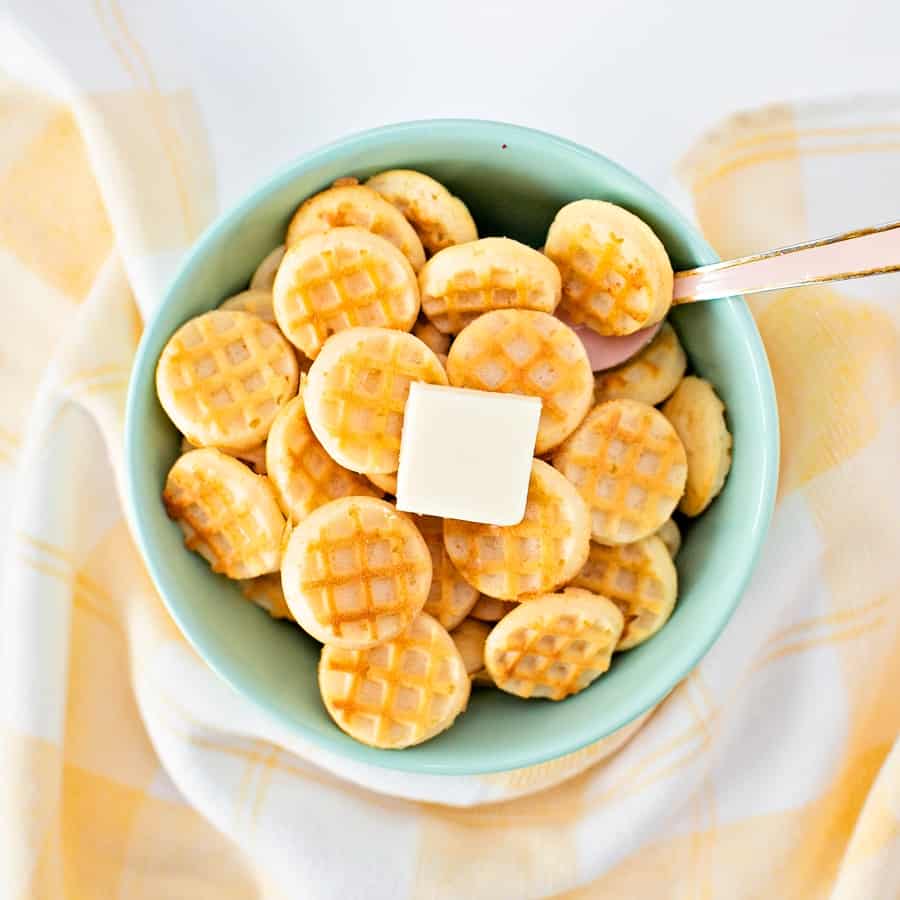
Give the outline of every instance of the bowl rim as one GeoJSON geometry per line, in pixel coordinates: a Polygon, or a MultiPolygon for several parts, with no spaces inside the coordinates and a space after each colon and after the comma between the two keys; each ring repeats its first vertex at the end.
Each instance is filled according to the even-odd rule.
{"type": "Polygon", "coordinates": [[[358,764],[430,775],[473,775],[510,771],[561,758],[591,745],[616,732],[662,701],[702,660],[734,614],[759,559],[775,505],[780,453],[780,430],[774,386],[767,356],[754,320],[743,298],[735,297],[714,301],[728,305],[750,347],[753,368],[744,374],[755,381],[755,394],[760,397],[763,432],[762,478],[755,508],[746,511],[748,539],[754,546],[732,596],[709,612],[711,625],[705,637],[664,682],[642,689],[617,719],[599,735],[588,729],[559,735],[552,750],[525,752],[512,748],[501,764],[489,753],[479,767],[427,760],[345,741],[345,736],[319,731],[287,715],[233,674],[227,656],[185,624],[176,603],[170,602],[160,560],[152,548],[151,529],[137,511],[139,425],[135,408],[139,402],[139,371],[155,371],[155,359],[147,359],[159,337],[165,307],[191,278],[210,248],[237,222],[268,198],[279,192],[305,170],[327,162],[332,155],[350,149],[363,154],[367,147],[420,130],[447,131],[476,128],[486,135],[507,141],[512,134],[518,140],[562,148],[619,173],[630,183],[630,187],[651,200],[696,246],[704,264],[719,261],[719,257],[697,229],[667,198],[615,161],[576,142],[534,128],[491,120],[463,118],[438,118],[398,122],[350,134],[306,152],[280,168],[275,174],[259,181],[243,198],[220,213],[186,251],[161,300],[146,321],[130,373],[124,428],[125,471],[124,486],[126,519],[156,589],[183,636],[206,664],[234,690],[272,718],[277,726],[322,750],[358,764]]]}

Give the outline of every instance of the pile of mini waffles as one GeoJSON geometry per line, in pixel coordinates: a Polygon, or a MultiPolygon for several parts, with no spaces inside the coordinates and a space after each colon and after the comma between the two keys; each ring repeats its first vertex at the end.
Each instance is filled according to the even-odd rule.
{"type": "Polygon", "coordinates": [[[261,261],[247,290],[181,325],[159,357],[155,383],[161,405],[183,436],[182,452],[168,473],[162,502],[184,532],[184,542],[272,617],[291,620],[322,645],[317,677],[323,704],[340,729],[364,744],[393,750],[421,743],[449,728],[466,707],[473,682],[521,697],[559,701],[588,687],[608,670],[615,654],[646,642],[666,624],[677,601],[678,518],[699,516],[721,491],[732,461],[723,404],[708,381],[690,374],[678,334],[664,319],[672,303],[673,271],[664,247],[648,225],[622,207],[589,198],[560,209],[540,251],[508,238],[479,236],[466,205],[425,173],[392,169],[361,183],[348,177],[301,203],[289,224],[283,244],[261,261]],[[414,383],[538,397],[541,403],[523,518],[515,525],[495,525],[400,512],[395,501],[406,397],[414,383]],[[607,336],[627,336],[662,321],[653,339],[622,365],[595,374],[576,326],[607,336]]]}

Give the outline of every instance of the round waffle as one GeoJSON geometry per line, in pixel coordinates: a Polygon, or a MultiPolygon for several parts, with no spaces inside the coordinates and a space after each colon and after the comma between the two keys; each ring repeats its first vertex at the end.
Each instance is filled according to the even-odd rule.
{"type": "Polygon", "coordinates": [[[663,323],[657,335],[644,350],[619,367],[598,373],[595,377],[595,399],[598,403],[614,399],[630,399],[654,406],[665,400],[677,387],[685,372],[687,360],[676,333],[669,323],[663,323]]]}
{"type": "Polygon", "coordinates": [[[470,617],[488,623],[493,623],[501,620],[504,616],[518,605],[518,601],[507,601],[481,595],[472,609],[469,614],[470,617]]]}
{"type": "Polygon", "coordinates": [[[408,333],[378,328],[355,328],[336,335],[329,340],[310,369],[304,391],[307,417],[314,433],[331,457],[346,468],[359,473],[389,474],[397,471],[403,417],[410,383],[416,381],[447,385],[446,372],[433,352],[419,339],[408,333]]]}
{"type": "Polygon", "coordinates": [[[674,429],[657,409],[631,400],[614,400],[596,406],[554,456],[553,463],[579,491],[590,509],[592,536],[597,542],[609,544],[629,543],[652,534],[671,515],[683,493],[687,471],[685,450],[674,429]]]}
{"type": "Polygon", "coordinates": [[[674,427],[684,445],[687,455],[687,485],[678,508],[686,515],[696,516],[703,512],[722,489],[731,466],[732,438],[725,421],[723,404],[708,381],[694,376],[685,378],[662,408],[662,412],[674,427]]]}
{"type": "Polygon", "coordinates": [[[424,316],[420,315],[419,319],[413,327],[412,333],[425,343],[438,356],[446,356],[450,348],[451,341],[450,336],[441,332],[429,321],[424,316]]]}
{"type": "Polygon", "coordinates": [[[162,497],[167,513],[183,529],[185,546],[201,554],[215,571],[234,579],[246,579],[278,570],[281,557],[281,543],[286,524],[267,478],[256,475],[236,459],[213,448],[192,450],[179,457],[169,471],[162,497]]]}
{"type": "Polygon", "coordinates": [[[316,509],[293,530],[281,567],[284,596],[295,619],[308,633],[324,643],[347,648],[363,649],[388,641],[404,630],[422,609],[428,597],[432,574],[431,556],[424,538],[409,518],[384,501],[369,497],[349,497],[335,500],[316,509]]]}
{"type": "Polygon", "coordinates": [[[419,274],[419,283],[423,310],[431,322],[443,333],[457,333],[482,313],[497,309],[519,308],[553,313],[560,298],[560,275],[555,265],[538,251],[511,239],[493,237],[447,248],[431,258],[419,274]]]}
{"type": "Polygon", "coordinates": [[[262,289],[270,291],[273,287],[276,274],[285,252],[285,245],[282,244],[271,251],[261,262],[255,271],[250,282],[250,289],[262,289]]]}
{"type": "Polygon", "coordinates": [[[219,305],[219,310],[236,310],[256,315],[270,324],[275,325],[275,319],[272,294],[270,289],[250,289],[228,298],[219,305]]]}
{"type": "Polygon", "coordinates": [[[483,672],[485,667],[484,658],[484,646],[491,629],[490,624],[471,618],[467,618],[456,627],[450,634],[461,655],[467,674],[473,677],[483,672]]]}
{"type": "Polygon", "coordinates": [[[593,376],[584,346],[572,329],[553,316],[543,312],[516,309],[489,311],[464,328],[453,343],[448,359],[447,374],[451,385],[480,390],[536,396],[542,400],[542,406],[535,448],[535,455],[541,455],[555,448],[579,425],[591,406],[594,386],[593,376]]]}
{"type": "Polygon", "coordinates": [[[487,639],[484,651],[486,667],[496,686],[507,692],[523,698],[539,697],[554,700],[561,700],[584,689],[607,670],[623,628],[623,616],[610,600],[583,590],[569,588],[558,594],[542,594],[520,605],[494,627],[487,639]]]}
{"type": "Polygon", "coordinates": [[[356,326],[374,326],[408,331],[416,320],[419,310],[417,279],[408,262],[394,246],[378,236],[359,228],[340,228],[309,237],[288,249],[277,274],[273,290],[275,317],[286,338],[313,360],[331,335],[356,326]]]}
{"type": "Polygon", "coordinates": [[[367,479],[342,467],[331,458],[313,434],[306,417],[302,396],[297,396],[282,409],[272,425],[266,446],[266,462],[268,473],[280,505],[286,516],[296,522],[300,522],[315,509],[332,500],[350,496],[380,496],[367,479]]]}
{"type": "Polygon", "coordinates": [[[576,490],[559,472],[540,460],[533,460],[524,519],[519,524],[511,526],[493,526],[448,519],[444,522],[444,540],[451,559],[466,580],[484,594],[495,598],[513,600],[528,594],[550,591],[566,583],[581,569],[587,557],[589,541],[590,521],[586,506],[576,490]]]}
{"type": "Polygon", "coordinates": [[[189,320],[174,333],[161,353],[156,371],[156,386],[159,399],[168,416],[192,444],[241,450],[256,447],[264,441],[274,418],[281,406],[297,392],[299,372],[295,354],[278,330],[255,315],[239,311],[215,310],[189,320]]]}
{"type": "Polygon", "coordinates": [[[673,270],[664,246],[646,223],[626,210],[608,202],[587,199],[570,203],[559,211],[549,229],[544,253],[558,265],[562,278],[562,297],[558,311],[574,324],[585,324],[603,335],[628,335],[663,319],[671,305],[673,293],[673,270]]]}
{"type": "Polygon", "coordinates": [[[245,580],[240,582],[241,591],[246,598],[267,612],[272,618],[294,620],[284,598],[280,574],[276,572],[245,580]]]}
{"type": "Polygon", "coordinates": [[[673,611],[677,595],[677,573],[671,557],[662,540],[654,536],[630,544],[611,547],[592,543],[588,560],[581,572],[573,580],[571,584],[610,598],[623,613],[625,625],[616,649],[623,650],[636,646],[655,634],[665,623],[673,611]]]}
{"type": "Polygon", "coordinates": [[[430,591],[423,610],[439,621],[442,626],[449,630],[453,629],[463,621],[472,609],[479,597],[479,592],[462,577],[450,559],[443,542],[443,521],[440,517],[411,515],[412,520],[424,537],[431,555],[433,572],[430,591]]]}
{"type": "Polygon", "coordinates": [[[349,649],[326,645],[322,650],[318,674],[320,691],[325,707],[337,725],[353,738],[365,744],[385,749],[399,749],[421,743],[447,729],[466,707],[470,692],[470,682],[460,654],[446,630],[430,616],[422,612],[402,634],[371,649],[349,649]]]}
{"type": "Polygon", "coordinates": [[[289,249],[305,237],[337,228],[351,226],[361,228],[391,243],[402,253],[416,272],[424,265],[425,257],[421,241],[412,226],[398,209],[370,188],[356,184],[342,183],[318,194],[307,200],[297,210],[288,227],[285,242],[289,249]]]}
{"type": "MultiPolygon", "coordinates": [[[[224,450],[221,451],[239,460],[248,466],[258,475],[267,475],[265,452],[265,443],[247,450],[236,451],[224,450]]],[[[186,437],[182,437],[180,448],[180,452],[183,454],[198,448],[191,444],[186,437]]]]}
{"type": "Polygon", "coordinates": [[[677,555],[681,545],[681,535],[679,527],[674,520],[670,518],[656,531],[656,536],[660,538],[673,560],[677,555]]]}
{"type": "Polygon", "coordinates": [[[413,170],[390,170],[375,175],[366,182],[366,186],[375,191],[400,210],[416,231],[426,252],[431,256],[446,247],[476,240],[478,236],[476,226],[465,204],[459,199],[450,194],[444,186],[429,176],[413,170]]]}
{"type": "Polygon", "coordinates": [[[389,474],[367,474],[366,477],[369,481],[383,492],[395,497],[397,493],[397,473],[391,473],[389,474]]]}

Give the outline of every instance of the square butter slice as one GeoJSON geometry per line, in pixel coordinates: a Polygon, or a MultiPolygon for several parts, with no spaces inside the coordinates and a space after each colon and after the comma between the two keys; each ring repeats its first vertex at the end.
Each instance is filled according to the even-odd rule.
{"type": "Polygon", "coordinates": [[[541,409],[540,398],[417,383],[410,386],[404,415],[398,473],[397,506],[398,510],[493,525],[507,526],[519,523],[524,516],[532,461],[541,409]]]}

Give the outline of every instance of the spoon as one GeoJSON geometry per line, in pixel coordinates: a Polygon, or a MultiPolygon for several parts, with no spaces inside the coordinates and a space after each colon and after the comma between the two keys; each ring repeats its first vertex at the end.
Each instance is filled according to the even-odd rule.
{"type": "MultiPolygon", "coordinates": [[[[835,235],[675,273],[674,280],[673,306],[688,303],[858,278],[900,271],[900,221],[835,235]]],[[[580,325],[574,328],[585,345],[593,371],[600,371],[620,364],[641,350],[655,336],[661,322],[624,337],[600,335],[580,325]]]]}

